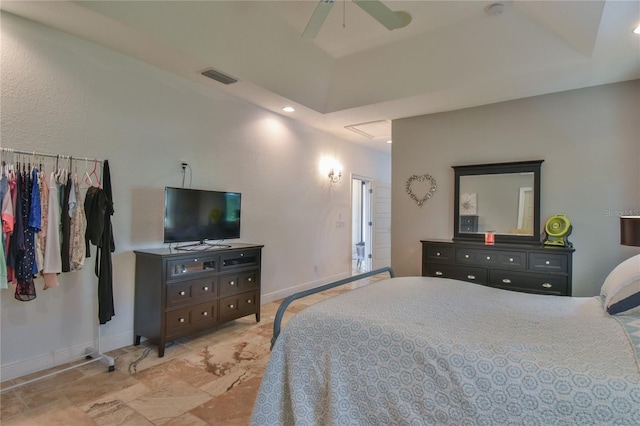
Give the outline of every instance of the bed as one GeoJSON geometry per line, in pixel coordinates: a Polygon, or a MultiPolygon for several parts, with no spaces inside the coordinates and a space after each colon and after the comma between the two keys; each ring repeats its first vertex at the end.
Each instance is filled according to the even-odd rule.
{"type": "Polygon", "coordinates": [[[563,297],[518,293],[450,279],[422,277],[400,277],[386,279],[314,304],[295,315],[281,332],[274,327],[274,345],[253,410],[251,425],[501,425],[512,424],[535,425],[640,425],[640,314],[610,316],[603,307],[604,297],[563,297]]]}

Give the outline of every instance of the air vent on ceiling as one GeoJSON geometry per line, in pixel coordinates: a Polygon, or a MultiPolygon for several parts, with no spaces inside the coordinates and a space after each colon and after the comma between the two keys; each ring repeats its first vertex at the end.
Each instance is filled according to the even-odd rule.
{"type": "Polygon", "coordinates": [[[357,124],[345,126],[345,128],[366,137],[370,139],[380,139],[385,138],[387,139],[391,137],[391,124],[389,120],[379,120],[381,121],[376,121],[357,124]]]}
{"type": "Polygon", "coordinates": [[[226,85],[236,83],[238,80],[235,78],[225,74],[220,71],[213,69],[209,69],[202,72],[201,74],[207,77],[217,81],[226,85]]]}

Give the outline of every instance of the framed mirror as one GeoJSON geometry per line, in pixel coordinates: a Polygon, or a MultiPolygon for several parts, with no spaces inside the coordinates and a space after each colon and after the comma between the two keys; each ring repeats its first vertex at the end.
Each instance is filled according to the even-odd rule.
{"type": "Polygon", "coordinates": [[[485,232],[493,231],[495,235],[495,242],[520,243],[540,243],[540,175],[542,160],[476,165],[453,166],[455,175],[454,212],[454,240],[484,241],[485,232]]]}

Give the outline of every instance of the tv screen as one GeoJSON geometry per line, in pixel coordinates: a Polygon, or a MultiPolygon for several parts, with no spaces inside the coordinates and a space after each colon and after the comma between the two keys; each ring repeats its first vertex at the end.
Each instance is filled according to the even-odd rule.
{"type": "Polygon", "coordinates": [[[164,243],[179,242],[217,240],[240,238],[240,223],[241,193],[227,192],[165,187],[164,227],[164,243]]]}

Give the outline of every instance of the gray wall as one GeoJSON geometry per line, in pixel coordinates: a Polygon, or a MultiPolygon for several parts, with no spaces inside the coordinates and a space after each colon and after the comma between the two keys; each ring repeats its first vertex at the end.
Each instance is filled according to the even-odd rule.
{"type": "Polygon", "coordinates": [[[573,296],[588,296],[598,294],[605,277],[618,263],[640,252],[639,248],[619,245],[619,215],[624,214],[640,214],[640,80],[626,82],[523,99],[449,112],[402,119],[393,121],[392,178],[392,266],[399,275],[419,275],[421,271],[421,239],[451,239],[453,235],[453,166],[542,159],[541,204],[542,225],[551,216],[558,213],[566,213],[574,226],[570,240],[575,245],[573,289],[573,296]],[[412,174],[431,174],[438,181],[438,191],[421,209],[406,193],[405,183],[412,174]]]}
{"type": "MultiPolygon", "coordinates": [[[[240,241],[264,244],[262,285],[263,302],[282,298],[302,288],[313,287],[351,274],[351,226],[337,228],[336,222],[350,217],[351,191],[349,177],[353,173],[390,184],[390,155],[350,143],[214,90],[180,78],[110,50],[3,12],[1,24],[1,138],[2,147],[110,160],[115,208],[113,222],[117,252],[113,253],[115,317],[100,329],[103,352],[133,343],[134,249],[162,246],[163,206],[164,186],[182,186],[181,160],[187,161],[193,174],[185,180],[195,188],[242,192],[242,237],[240,241]],[[337,159],[344,166],[342,184],[332,185],[318,164],[326,157],[337,159]]],[[[42,282],[38,278],[36,299],[28,303],[15,300],[11,289],[0,291],[2,380],[58,364],[83,354],[97,336],[96,281],[93,256],[82,271],[60,275],[60,287],[42,292],[42,282]]]]}

